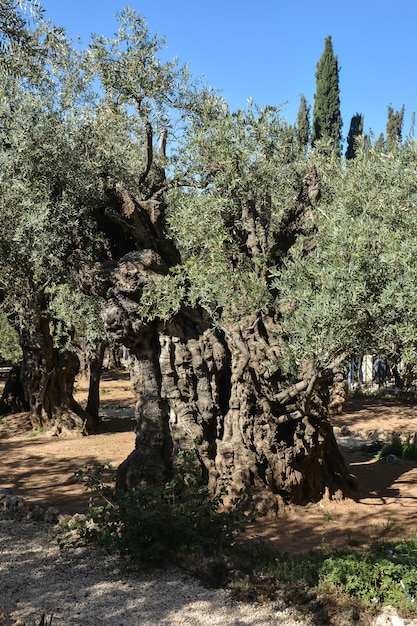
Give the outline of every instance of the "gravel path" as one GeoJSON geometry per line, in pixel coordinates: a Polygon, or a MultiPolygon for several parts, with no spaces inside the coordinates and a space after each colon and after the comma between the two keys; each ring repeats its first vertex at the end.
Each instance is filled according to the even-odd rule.
{"type": "Polygon", "coordinates": [[[298,619],[295,610],[274,605],[252,605],[233,602],[224,590],[207,589],[178,569],[174,568],[130,575],[121,571],[118,558],[97,549],[73,546],[59,547],[55,527],[42,521],[20,520],[2,514],[0,522],[0,609],[11,618],[11,624],[31,625],[34,619],[37,625],[43,612],[48,619],[53,613],[53,626],[218,626],[222,625],[239,626],[309,626],[312,622],[298,619]]]}
{"type": "MultiPolygon", "coordinates": [[[[302,616],[294,609],[278,602],[259,605],[233,602],[226,590],[208,589],[178,568],[137,572],[130,574],[124,570],[118,557],[96,548],[58,541],[61,532],[59,526],[45,520],[53,520],[58,511],[28,507],[23,499],[2,493],[0,497],[0,626],[30,626],[38,624],[43,613],[48,619],[53,615],[52,626],[318,626],[317,617],[302,616]],[[3,621],[2,612],[9,618],[3,621]]],[[[417,626],[417,621],[401,620],[395,611],[386,608],[370,626],[417,626]]],[[[342,626],[353,626],[348,619],[342,626]]]]}

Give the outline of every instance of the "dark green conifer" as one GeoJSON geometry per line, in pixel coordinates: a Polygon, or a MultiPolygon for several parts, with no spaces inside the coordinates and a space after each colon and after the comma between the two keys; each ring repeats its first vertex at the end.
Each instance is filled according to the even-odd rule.
{"type": "Polygon", "coordinates": [[[402,132],[405,108],[403,105],[400,111],[394,112],[394,109],[390,106],[388,106],[388,119],[386,127],[386,138],[387,150],[390,152],[395,150],[396,146],[401,143],[402,136],[402,132]]]}
{"type": "Polygon", "coordinates": [[[300,100],[300,104],[297,117],[296,128],[296,139],[297,149],[300,155],[305,155],[307,151],[309,145],[310,137],[310,105],[308,104],[304,95],[301,95],[300,100]]]}
{"type": "Polygon", "coordinates": [[[341,139],[342,119],[340,109],[339,70],[337,57],[334,55],[331,36],[328,36],[325,40],[325,49],[317,65],[316,74],[316,92],[314,98],[312,137],[312,145],[318,140],[327,137],[333,140],[336,152],[340,156],[341,148],[341,139]]]}
{"type": "Polygon", "coordinates": [[[364,119],[362,114],[356,113],[351,119],[350,127],[349,132],[347,138],[347,147],[345,155],[347,159],[351,159],[355,158],[356,154],[356,141],[359,137],[363,135],[364,119]]]}
{"type": "Polygon", "coordinates": [[[381,133],[380,134],[375,142],[374,147],[375,152],[380,153],[384,153],[385,151],[385,140],[384,135],[385,134],[381,133]]]}

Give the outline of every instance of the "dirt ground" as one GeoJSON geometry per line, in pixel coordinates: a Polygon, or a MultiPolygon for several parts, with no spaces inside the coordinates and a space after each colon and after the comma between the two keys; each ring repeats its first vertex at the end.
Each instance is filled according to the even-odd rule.
{"type": "MultiPolygon", "coordinates": [[[[417,532],[417,461],[398,459],[391,463],[375,460],[373,452],[365,449],[365,442],[390,437],[394,433],[414,433],[417,429],[417,404],[370,398],[349,399],[344,413],[331,419],[342,451],[352,474],[357,476],[361,488],[359,500],[322,501],[304,506],[288,506],[281,510],[276,518],[261,518],[250,534],[267,537],[280,552],[294,553],[316,548],[340,545],[366,545],[377,539],[388,541],[401,540],[417,532]]],[[[27,418],[22,414],[0,418],[0,490],[6,488],[34,503],[57,506],[62,513],[82,512],[88,505],[91,496],[80,483],[71,480],[76,470],[98,462],[109,462],[115,469],[134,448],[134,396],[131,391],[127,372],[105,372],[101,384],[101,412],[103,416],[103,432],[94,436],[55,438],[31,431],[27,418]]],[[[86,401],[87,391],[86,381],[78,380],[76,398],[81,402],[86,401]]]]}

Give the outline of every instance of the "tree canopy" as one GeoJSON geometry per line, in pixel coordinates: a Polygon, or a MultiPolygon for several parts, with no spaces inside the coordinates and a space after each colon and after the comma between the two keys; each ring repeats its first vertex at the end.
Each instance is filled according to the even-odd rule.
{"type": "Polygon", "coordinates": [[[230,474],[236,494],[253,485],[296,502],[349,488],[349,478],[327,418],[331,380],[350,356],[368,351],[394,355],[412,369],[416,364],[415,315],[412,299],[415,271],[416,142],[411,138],[386,155],[363,138],[359,115],[350,135],[355,158],[340,159],[341,122],[337,63],[329,36],[317,70],[317,88],[313,118],[313,148],[309,150],[308,104],[302,98],[296,128],[287,123],[278,108],[253,105],[234,113],[216,92],[193,79],[177,59],[161,61],[162,40],[148,32],[144,18],[127,8],[118,17],[119,28],[111,39],[95,35],[85,50],[76,51],[63,33],[33,14],[34,27],[16,10],[14,23],[0,13],[5,53],[0,68],[0,281],[3,321],[14,324],[22,352],[22,378],[34,423],[52,422],[58,431],[65,425],[94,429],[94,423],[72,399],[77,364],[74,354],[77,338],[84,334],[96,347],[104,337],[129,347],[132,383],[137,395],[136,450],[117,475],[120,486],[167,478],[176,450],[196,446],[203,473],[214,492],[230,474]]]}
{"type": "MultiPolygon", "coordinates": [[[[68,260],[76,249],[92,259],[103,255],[99,216],[104,204],[103,180],[109,175],[134,193],[146,195],[166,193],[168,229],[180,248],[182,260],[164,279],[149,286],[141,303],[141,315],[166,318],[178,311],[182,298],[193,306],[198,302],[215,318],[227,311],[238,317],[258,306],[270,307],[271,295],[265,272],[287,272],[288,266],[279,267],[279,258],[268,258],[272,236],[284,212],[297,195],[297,186],[312,166],[321,171],[322,163],[316,149],[308,156],[293,147],[299,145],[305,150],[309,138],[308,104],[302,96],[295,132],[282,118],[278,109],[253,107],[230,114],[226,103],[214,93],[189,78],[186,66],[180,68],[176,59],[163,64],[157,56],[164,42],[148,34],[144,18],[127,9],[119,16],[120,28],[113,40],[95,36],[85,53],[77,54],[62,32],[44,22],[35,3],[35,29],[11,6],[3,5],[3,40],[5,45],[27,41],[27,61],[22,67],[19,53],[9,46],[0,86],[2,93],[1,210],[2,232],[1,267],[5,310],[54,282],[56,286],[72,279],[68,260]],[[41,53],[42,63],[31,64],[34,49],[41,53]],[[168,136],[175,139],[167,156],[165,147],[168,136]],[[243,220],[253,220],[249,237],[243,220]],[[256,218],[250,214],[249,205],[256,208],[256,218]],[[93,81],[100,81],[100,92],[93,81]]],[[[329,36],[317,68],[317,87],[313,117],[313,140],[324,147],[326,139],[340,142],[340,104],[338,88],[338,65],[329,36]]],[[[363,132],[363,118],[358,114],[352,119],[347,158],[353,154],[354,142],[363,132]]],[[[324,202],[340,202],[341,193],[334,189],[327,200],[322,191],[312,223],[317,227],[324,202]]],[[[345,180],[365,158],[345,169],[333,164],[332,180],[345,180]]],[[[387,128],[398,122],[390,134],[401,140],[402,116],[391,111],[387,128]]],[[[319,254],[320,228],[315,236],[315,255],[319,254]]],[[[311,263],[314,255],[301,256],[303,265],[311,263]]],[[[330,175],[323,169],[324,187],[330,175]]],[[[380,166],[372,159],[376,172],[380,166]]],[[[410,154],[412,142],[406,146],[410,154]]]]}
{"type": "Polygon", "coordinates": [[[364,141],[355,158],[342,167],[333,166],[323,161],[318,175],[328,185],[317,207],[316,220],[317,228],[315,249],[306,257],[300,250],[293,260],[279,275],[279,283],[285,297],[286,307],[293,313],[286,320],[286,332],[290,339],[292,357],[299,360],[308,345],[314,360],[319,362],[344,351],[348,354],[380,353],[400,359],[416,373],[416,349],[415,330],[417,321],[411,295],[413,284],[415,244],[414,219],[417,185],[415,174],[417,147],[415,141],[408,141],[395,158],[369,148],[364,141]]]}

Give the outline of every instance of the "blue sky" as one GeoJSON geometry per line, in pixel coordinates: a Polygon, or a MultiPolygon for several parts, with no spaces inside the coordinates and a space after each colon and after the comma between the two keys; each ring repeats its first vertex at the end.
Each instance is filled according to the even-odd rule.
{"type": "Polygon", "coordinates": [[[417,0],[315,0],[212,0],[208,2],[195,0],[41,0],[47,18],[64,27],[71,38],[80,37],[85,45],[93,32],[111,37],[117,29],[117,22],[114,16],[128,4],[145,18],[151,32],[166,36],[168,57],[178,56],[181,63],[189,63],[192,74],[198,76],[204,75],[206,83],[220,91],[233,110],[246,107],[248,97],[260,105],[270,104],[282,106],[282,114],[289,123],[295,122],[302,93],[313,109],[316,65],[323,51],[325,38],[331,34],[340,69],[341,111],[344,124],[344,136],[348,131],[351,117],[357,112],[364,114],[366,132],[371,128],[376,136],[385,131],[388,104],[398,111],[405,104],[404,136],[409,133],[413,111],[417,111],[417,0]]]}

